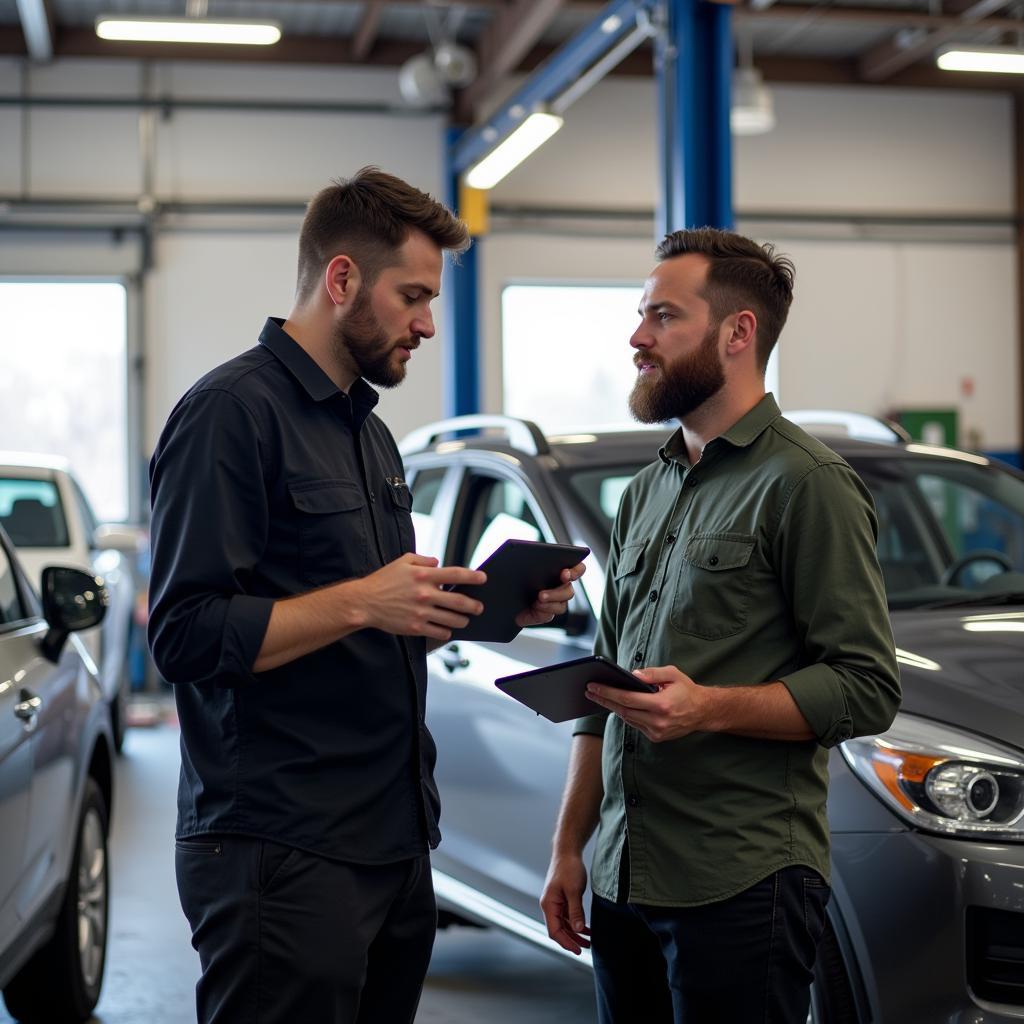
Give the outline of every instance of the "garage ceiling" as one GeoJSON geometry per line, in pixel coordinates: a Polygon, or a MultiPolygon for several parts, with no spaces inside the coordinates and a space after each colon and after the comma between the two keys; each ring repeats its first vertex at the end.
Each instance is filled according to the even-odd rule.
{"type": "MultiPolygon", "coordinates": [[[[487,101],[487,93],[500,87],[500,72],[531,70],[560,43],[595,16],[601,5],[593,0],[463,0],[459,3],[412,0],[187,0],[205,6],[210,16],[275,19],[281,23],[284,37],[273,49],[102,42],[92,29],[98,14],[112,12],[185,15],[186,0],[0,0],[0,55],[26,55],[35,58],[128,56],[132,58],[230,60],[398,66],[442,35],[473,47],[485,73],[486,85],[471,86],[459,109],[467,113],[487,101]]],[[[781,81],[996,89],[1006,91],[1020,88],[1014,76],[953,74],[935,68],[935,48],[951,41],[984,44],[1024,43],[1024,3],[999,0],[744,0],[735,5],[734,31],[745,48],[752,45],[754,61],[768,80],[781,81]]],[[[650,74],[651,51],[640,50],[621,66],[618,73],[650,74]]]]}

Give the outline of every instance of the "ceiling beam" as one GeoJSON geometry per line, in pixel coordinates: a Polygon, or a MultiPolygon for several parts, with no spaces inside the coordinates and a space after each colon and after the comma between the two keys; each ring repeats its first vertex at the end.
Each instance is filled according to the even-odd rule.
{"type": "Polygon", "coordinates": [[[929,88],[988,91],[1014,95],[1024,93],[1024,83],[1016,80],[1021,76],[976,73],[951,73],[943,71],[930,62],[921,62],[897,73],[884,81],[870,82],[861,78],[857,58],[828,59],[759,57],[756,62],[766,81],[789,84],[856,85],[870,87],[929,88]]]}
{"type": "Polygon", "coordinates": [[[1005,7],[1009,0],[979,0],[966,9],[954,25],[931,32],[925,31],[916,40],[906,41],[897,36],[868,50],[860,59],[859,64],[861,77],[872,82],[884,81],[896,73],[929,55],[941,44],[955,37],[965,29],[986,27],[984,20],[987,16],[1005,7]]]}
{"type": "Polygon", "coordinates": [[[385,0],[366,0],[360,21],[352,38],[350,51],[352,59],[357,62],[364,60],[372,48],[377,38],[379,23],[385,0]]]}
{"type": "MultiPolygon", "coordinates": [[[[852,24],[894,28],[917,28],[935,30],[946,28],[964,29],[964,22],[960,17],[949,13],[941,15],[927,13],[921,10],[904,10],[889,8],[825,7],[816,8],[805,5],[777,3],[768,9],[759,10],[741,6],[735,8],[734,19],[738,24],[753,25],[780,22],[790,23],[802,20],[812,20],[818,24],[852,24]]],[[[988,17],[971,23],[970,28],[1010,31],[1024,30],[1024,18],[1004,17],[988,17]]]]}
{"type": "Polygon", "coordinates": [[[44,62],[51,60],[54,54],[53,43],[53,17],[47,0],[16,0],[22,30],[28,55],[33,61],[44,62]]]}
{"type": "Polygon", "coordinates": [[[505,76],[518,68],[524,58],[537,43],[544,31],[563,6],[566,0],[512,0],[508,7],[494,18],[485,31],[477,48],[477,60],[480,71],[476,80],[458,95],[456,103],[456,118],[467,123],[473,123],[477,109],[492,93],[505,76]]]}

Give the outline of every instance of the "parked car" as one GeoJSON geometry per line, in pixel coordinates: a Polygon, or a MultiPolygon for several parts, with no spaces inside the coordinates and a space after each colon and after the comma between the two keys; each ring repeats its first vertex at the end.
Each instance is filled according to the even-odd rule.
{"type": "Polygon", "coordinates": [[[107,593],[94,575],[69,567],[47,567],[41,579],[41,601],[18,562],[13,546],[0,528],[0,794],[0,987],[11,1015],[27,1024],[69,1024],[87,1020],[98,999],[105,966],[109,884],[106,846],[112,793],[113,740],[108,709],[90,655],[76,633],[97,626],[106,611],[107,593]]]}
{"type": "Polygon", "coordinates": [[[19,551],[20,558],[34,585],[38,587],[44,567],[51,564],[73,565],[102,577],[110,597],[110,607],[101,627],[86,632],[81,637],[98,667],[103,690],[111,709],[116,749],[120,751],[124,740],[126,698],[129,688],[129,640],[136,588],[133,565],[144,536],[141,530],[124,524],[98,524],[89,502],[66,460],[53,456],[0,452],[0,522],[19,551]]]}
{"type": "MultiPolygon", "coordinates": [[[[886,584],[904,689],[903,707],[888,733],[845,742],[830,755],[833,894],[813,987],[811,1019],[817,1023],[1004,1024],[1024,1019],[1024,476],[977,454],[912,443],[875,421],[836,415],[845,433],[823,438],[856,468],[873,493],[879,520],[878,552],[886,584]],[[875,440],[857,439],[865,427],[875,440]]],[[[475,565],[506,536],[588,545],[592,550],[586,575],[566,615],[546,627],[525,630],[510,644],[454,642],[429,655],[428,724],[437,741],[444,841],[433,857],[435,884],[444,918],[496,925],[553,951],[538,908],[570,746],[571,724],[553,725],[495,689],[494,678],[590,654],[601,601],[611,525],[623,490],[637,470],[654,459],[666,435],[648,430],[545,436],[532,422],[472,416],[415,431],[402,444],[412,494],[418,549],[452,564],[475,565]]]]}

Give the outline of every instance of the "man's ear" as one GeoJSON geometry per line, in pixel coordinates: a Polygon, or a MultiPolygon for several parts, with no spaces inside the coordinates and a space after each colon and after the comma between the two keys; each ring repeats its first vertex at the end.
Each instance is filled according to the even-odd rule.
{"type": "Polygon", "coordinates": [[[324,278],[325,289],[333,304],[337,306],[343,306],[351,304],[361,284],[361,276],[357,265],[348,255],[339,254],[330,261],[325,271],[324,278]]]}
{"type": "Polygon", "coordinates": [[[737,356],[749,349],[754,349],[756,344],[757,318],[751,310],[743,310],[727,318],[725,322],[730,332],[726,345],[726,353],[730,356],[737,356]]]}

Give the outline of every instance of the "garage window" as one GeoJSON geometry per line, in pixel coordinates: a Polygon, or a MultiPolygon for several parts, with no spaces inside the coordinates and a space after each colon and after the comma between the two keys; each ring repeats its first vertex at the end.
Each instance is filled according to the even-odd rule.
{"type": "Polygon", "coordinates": [[[125,287],[118,281],[53,281],[0,279],[0,308],[4,322],[4,371],[0,378],[0,438],[4,449],[30,453],[58,454],[69,459],[99,517],[105,521],[128,518],[127,359],[127,297],[125,287]]]}
{"type": "MultiPolygon", "coordinates": [[[[637,311],[643,292],[637,285],[515,285],[506,286],[502,295],[503,404],[506,414],[535,421],[548,434],[584,427],[637,426],[628,412],[628,397],[636,377],[629,341],[639,322],[637,311]]],[[[776,348],[768,365],[766,387],[778,397],[778,352],[776,348]]]]}

